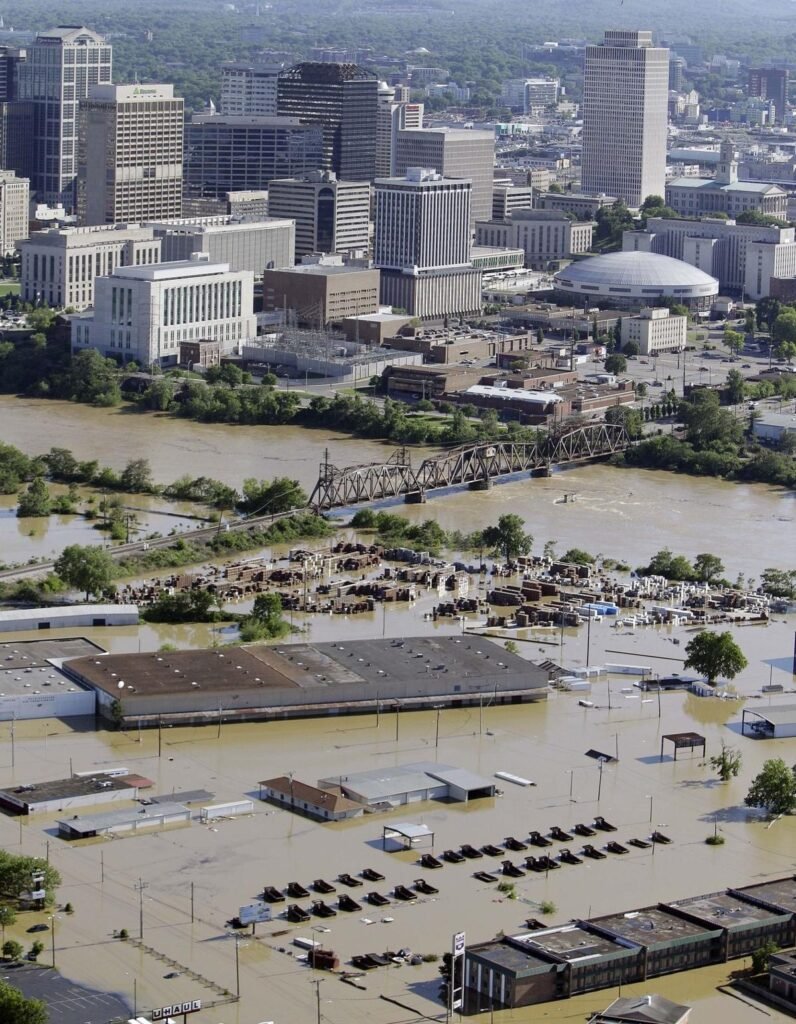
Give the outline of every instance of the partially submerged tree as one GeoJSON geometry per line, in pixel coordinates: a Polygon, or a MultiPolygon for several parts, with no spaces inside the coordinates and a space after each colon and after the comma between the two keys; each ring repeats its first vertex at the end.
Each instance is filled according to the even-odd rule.
{"type": "Polygon", "coordinates": [[[687,656],[684,667],[693,669],[706,677],[710,686],[715,685],[717,679],[721,677],[731,680],[748,666],[748,662],[739,646],[734,641],[731,633],[727,631],[720,634],[703,630],[695,635],[685,648],[687,656]]]}

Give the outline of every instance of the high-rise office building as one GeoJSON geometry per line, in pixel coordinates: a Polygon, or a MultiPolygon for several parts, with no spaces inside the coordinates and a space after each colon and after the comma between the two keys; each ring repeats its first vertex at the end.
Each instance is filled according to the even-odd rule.
{"type": "Polygon", "coordinates": [[[379,100],[377,124],[376,151],[376,177],[389,177],[395,174],[396,143],[399,131],[409,129],[423,129],[424,104],[411,102],[403,94],[408,91],[401,87],[396,88],[380,81],[378,96],[379,100]]]}
{"type": "Polygon", "coordinates": [[[750,97],[757,97],[773,101],[775,108],[775,115],[778,123],[783,123],[788,108],[789,70],[785,68],[751,68],[749,72],[748,85],[750,97]]]}
{"type": "Polygon", "coordinates": [[[28,58],[25,48],[3,45],[0,48],[0,102],[7,102],[17,98],[17,86],[18,70],[20,66],[28,58]]]}
{"type": "Polygon", "coordinates": [[[341,180],[371,181],[375,178],[379,80],[376,75],[354,64],[305,62],[283,71],[279,76],[277,90],[277,106],[279,115],[299,118],[303,123],[321,125],[323,133],[323,153],[317,169],[334,171],[341,180]]]}
{"type": "Polygon", "coordinates": [[[267,63],[229,62],[222,65],[222,72],[220,103],[220,113],[224,115],[241,116],[251,115],[258,116],[275,116],[277,112],[277,79],[280,72],[284,70],[284,64],[267,63]]]}
{"type": "Polygon", "coordinates": [[[13,170],[0,170],[0,255],[7,256],[15,254],[17,242],[27,238],[29,233],[29,182],[27,178],[19,178],[13,170]]]}
{"type": "Polygon", "coordinates": [[[471,227],[476,220],[487,220],[491,217],[493,189],[495,140],[492,132],[465,129],[434,128],[430,129],[404,129],[398,131],[395,154],[395,176],[405,175],[410,167],[431,168],[444,177],[466,179],[472,183],[471,227]]]}
{"type": "Polygon", "coordinates": [[[683,57],[676,56],[671,56],[669,66],[669,89],[678,93],[683,92],[684,82],[684,78],[686,63],[683,57]]]}
{"type": "Polygon", "coordinates": [[[296,224],[295,243],[295,261],[304,256],[316,253],[346,253],[356,250],[368,250],[369,244],[371,183],[339,181],[332,172],[318,170],[301,179],[274,179],[269,186],[269,216],[294,219],[296,224]]]}
{"type": "Polygon", "coordinates": [[[92,225],[176,217],[182,214],[184,104],[182,98],[174,97],[172,85],[147,84],[143,85],[95,85],[90,87],[88,99],[81,103],[79,113],[77,210],[80,223],[92,225]]]}
{"type": "Polygon", "coordinates": [[[637,208],[649,194],[663,195],[665,182],[669,56],[668,49],[653,46],[651,31],[616,30],[606,32],[604,43],[586,47],[583,105],[582,162],[582,191],[590,194],[606,193],[622,199],[631,207],[637,208]]]}
{"type": "Polygon", "coordinates": [[[26,59],[17,67],[17,99],[34,103],[32,132],[34,139],[34,163],[31,176],[31,185],[40,201],[55,204],[62,203],[68,211],[74,210],[77,163],[78,104],[88,96],[89,86],[97,84],[109,84],[112,79],[112,48],[100,35],[84,27],[62,26],[38,35],[27,49],[26,59]]]}
{"type": "Polygon", "coordinates": [[[375,218],[374,263],[381,271],[381,300],[422,319],[438,319],[450,316],[473,315],[480,310],[480,271],[473,269],[470,262],[471,184],[469,180],[445,178],[431,169],[412,167],[403,178],[377,179],[375,186],[375,218]]]}
{"type": "Polygon", "coordinates": [[[28,177],[33,173],[35,152],[34,139],[31,128],[34,118],[34,104],[30,102],[15,101],[0,102],[0,167],[15,171],[17,174],[28,177]]]}
{"type": "Polygon", "coordinates": [[[245,117],[214,114],[194,114],[185,127],[185,147],[184,160],[185,194],[191,198],[203,197],[224,198],[228,192],[265,189],[272,179],[303,176],[319,167],[322,157],[322,128],[318,125],[300,123],[296,117],[245,117]]]}

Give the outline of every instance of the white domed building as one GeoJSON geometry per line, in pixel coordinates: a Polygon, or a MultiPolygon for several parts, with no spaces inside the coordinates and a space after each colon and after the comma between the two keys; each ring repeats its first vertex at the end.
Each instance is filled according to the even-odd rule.
{"type": "Polygon", "coordinates": [[[719,281],[688,263],[666,256],[648,252],[629,251],[612,253],[574,262],[554,276],[555,289],[569,301],[578,306],[589,305],[637,309],[673,302],[679,303],[695,311],[709,308],[719,291],[719,281]]]}

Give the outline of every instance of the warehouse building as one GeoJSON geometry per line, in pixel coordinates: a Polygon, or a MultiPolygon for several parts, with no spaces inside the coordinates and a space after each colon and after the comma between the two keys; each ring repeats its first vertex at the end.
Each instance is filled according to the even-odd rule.
{"type": "MultiPolygon", "coordinates": [[[[103,649],[87,640],[66,638],[28,641],[9,641],[0,643],[0,721],[23,720],[39,718],[66,718],[94,715],[96,700],[93,690],[83,686],[60,669],[61,664],[70,658],[104,654],[103,649]]],[[[31,615],[30,611],[23,611],[23,615],[31,615]]]]}
{"type": "Polygon", "coordinates": [[[239,648],[114,655],[71,660],[65,669],[72,678],[96,691],[99,715],[128,724],[157,725],[159,720],[184,723],[214,723],[223,720],[246,720],[365,713],[398,705],[401,711],[439,706],[477,705],[486,698],[494,705],[547,699],[548,672],[484,639],[448,637],[415,637],[398,640],[376,640],[313,644],[303,643],[270,647],[255,645],[239,648]]]}
{"type": "Polygon", "coordinates": [[[324,790],[336,790],[359,805],[373,808],[386,806],[397,807],[410,803],[432,800],[445,800],[465,802],[475,799],[495,796],[495,786],[493,782],[466,770],[442,764],[423,762],[418,762],[386,768],[379,768],[347,775],[339,775],[319,780],[318,787],[324,790]]]}
{"type": "Polygon", "coordinates": [[[137,605],[75,605],[56,607],[0,610],[0,632],[7,632],[56,629],[79,627],[94,627],[138,625],[139,618],[137,605]]]}

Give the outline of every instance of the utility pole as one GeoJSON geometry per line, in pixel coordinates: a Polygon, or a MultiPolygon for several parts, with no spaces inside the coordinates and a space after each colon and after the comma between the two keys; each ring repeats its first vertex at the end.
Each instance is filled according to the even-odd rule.
{"type": "Polygon", "coordinates": [[[315,985],[316,991],[316,1024],[321,1024],[321,1010],[320,989],[321,979],[314,979],[311,983],[315,985]]]}
{"type": "Polygon", "coordinates": [[[439,744],[440,715],[440,707],[436,707],[436,723],[435,744],[435,748],[438,748],[439,744]]]}
{"type": "Polygon", "coordinates": [[[239,954],[239,937],[236,933],[235,938],[235,957],[236,979],[236,999],[240,1001],[240,977],[239,954]]]}
{"type": "Polygon", "coordinates": [[[597,802],[599,803],[601,796],[601,792],[603,773],[604,763],[602,757],[599,762],[599,778],[598,787],[597,802]]]}
{"type": "Polygon", "coordinates": [[[194,923],[195,918],[194,911],[194,882],[192,881],[190,885],[190,890],[191,912],[191,923],[194,923]]]}
{"type": "Polygon", "coordinates": [[[400,704],[397,700],[395,707],[396,707],[395,732],[395,742],[397,743],[399,739],[399,720],[400,704]]]}
{"type": "Polygon", "coordinates": [[[139,892],[139,938],[143,939],[144,934],[143,919],[143,894],[145,889],[149,887],[149,883],[145,883],[140,877],[138,883],[133,887],[139,892]]]}

